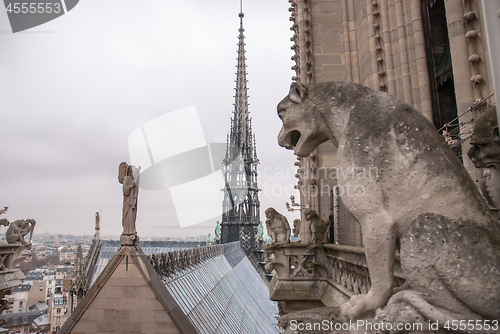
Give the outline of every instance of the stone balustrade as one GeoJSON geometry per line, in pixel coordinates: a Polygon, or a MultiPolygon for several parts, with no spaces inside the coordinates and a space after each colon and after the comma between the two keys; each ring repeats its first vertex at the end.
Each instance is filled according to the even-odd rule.
{"type": "MultiPolygon", "coordinates": [[[[269,244],[266,250],[271,256],[267,259],[266,269],[274,273],[273,279],[270,283],[270,299],[277,301],[286,301],[287,305],[304,303],[308,305],[321,304],[328,306],[337,306],[356,294],[367,293],[371,285],[370,278],[363,247],[357,247],[333,244],[302,244],[297,242],[288,244],[269,244]]],[[[404,281],[399,262],[399,254],[396,255],[397,260],[394,272],[394,287],[402,286],[404,281]]]]}
{"type": "MultiPolygon", "coordinates": [[[[368,292],[371,286],[369,271],[368,270],[363,247],[359,247],[331,244],[326,244],[322,246],[327,250],[328,266],[330,273],[330,283],[350,298],[353,295],[368,292]]],[[[399,253],[396,253],[396,261],[394,273],[394,287],[400,286],[404,283],[404,279],[399,262],[399,253]]]]}

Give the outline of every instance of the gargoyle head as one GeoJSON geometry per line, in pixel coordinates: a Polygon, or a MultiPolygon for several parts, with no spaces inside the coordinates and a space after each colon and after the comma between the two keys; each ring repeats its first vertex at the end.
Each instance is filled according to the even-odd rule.
{"type": "Polygon", "coordinates": [[[498,166],[500,163],[500,143],[498,123],[497,120],[496,107],[492,107],[483,113],[478,119],[475,124],[473,134],[470,142],[472,146],[468,153],[471,160],[477,168],[486,168],[496,164],[498,166]]]}
{"type": "Polygon", "coordinates": [[[329,132],[319,110],[324,107],[314,94],[314,90],[309,86],[294,82],[291,86],[289,94],[278,104],[278,115],[283,123],[281,130],[278,136],[279,145],[288,149],[293,149],[295,154],[299,156],[306,157],[313,151],[315,147],[329,139],[328,134],[329,132]]]}

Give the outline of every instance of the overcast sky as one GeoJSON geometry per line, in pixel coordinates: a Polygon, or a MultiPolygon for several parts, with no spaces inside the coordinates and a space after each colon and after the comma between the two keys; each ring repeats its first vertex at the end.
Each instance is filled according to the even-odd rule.
{"type": "MultiPolygon", "coordinates": [[[[11,220],[32,218],[37,221],[35,233],[94,234],[94,212],[101,211],[101,235],[117,235],[121,233],[122,186],[117,180],[119,162],[129,161],[128,138],[132,132],[146,122],[170,112],[192,105],[196,106],[207,143],[225,142],[233,109],[240,4],[238,0],[188,1],[159,0],[141,1],[119,0],[84,0],[68,13],[48,23],[16,34],[12,34],[5,9],[0,9],[0,157],[0,207],[9,206],[9,211],[1,217],[11,220]]],[[[293,153],[278,146],[276,138],[281,125],[276,113],[276,105],[287,94],[293,73],[291,67],[289,4],[286,0],[247,0],[243,5],[250,109],[259,157],[259,178],[261,209],[261,220],[265,220],[264,210],[271,205],[283,213],[294,183],[293,153]]],[[[137,228],[140,237],[157,236],[165,237],[195,236],[212,232],[215,226],[198,225],[181,229],[175,211],[169,191],[157,191],[140,189],[137,228]]],[[[290,221],[298,217],[296,213],[287,215],[290,221]]]]}

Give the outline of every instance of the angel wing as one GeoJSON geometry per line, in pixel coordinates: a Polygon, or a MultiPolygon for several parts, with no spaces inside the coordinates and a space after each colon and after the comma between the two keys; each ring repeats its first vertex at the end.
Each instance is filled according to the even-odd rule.
{"type": "Polygon", "coordinates": [[[120,184],[123,184],[123,182],[127,172],[127,164],[126,162],[122,162],[119,166],[119,170],[118,179],[120,184]]]}

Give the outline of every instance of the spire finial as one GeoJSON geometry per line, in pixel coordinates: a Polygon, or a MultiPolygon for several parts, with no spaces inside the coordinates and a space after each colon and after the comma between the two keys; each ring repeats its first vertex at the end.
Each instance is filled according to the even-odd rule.
{"type": "Polygon", "coordinates": [[[240,11],[239,16],[240,18],[244,17],[243,11],[242,8],[242,1],[244,0],[240,0],[240,11]]]}

